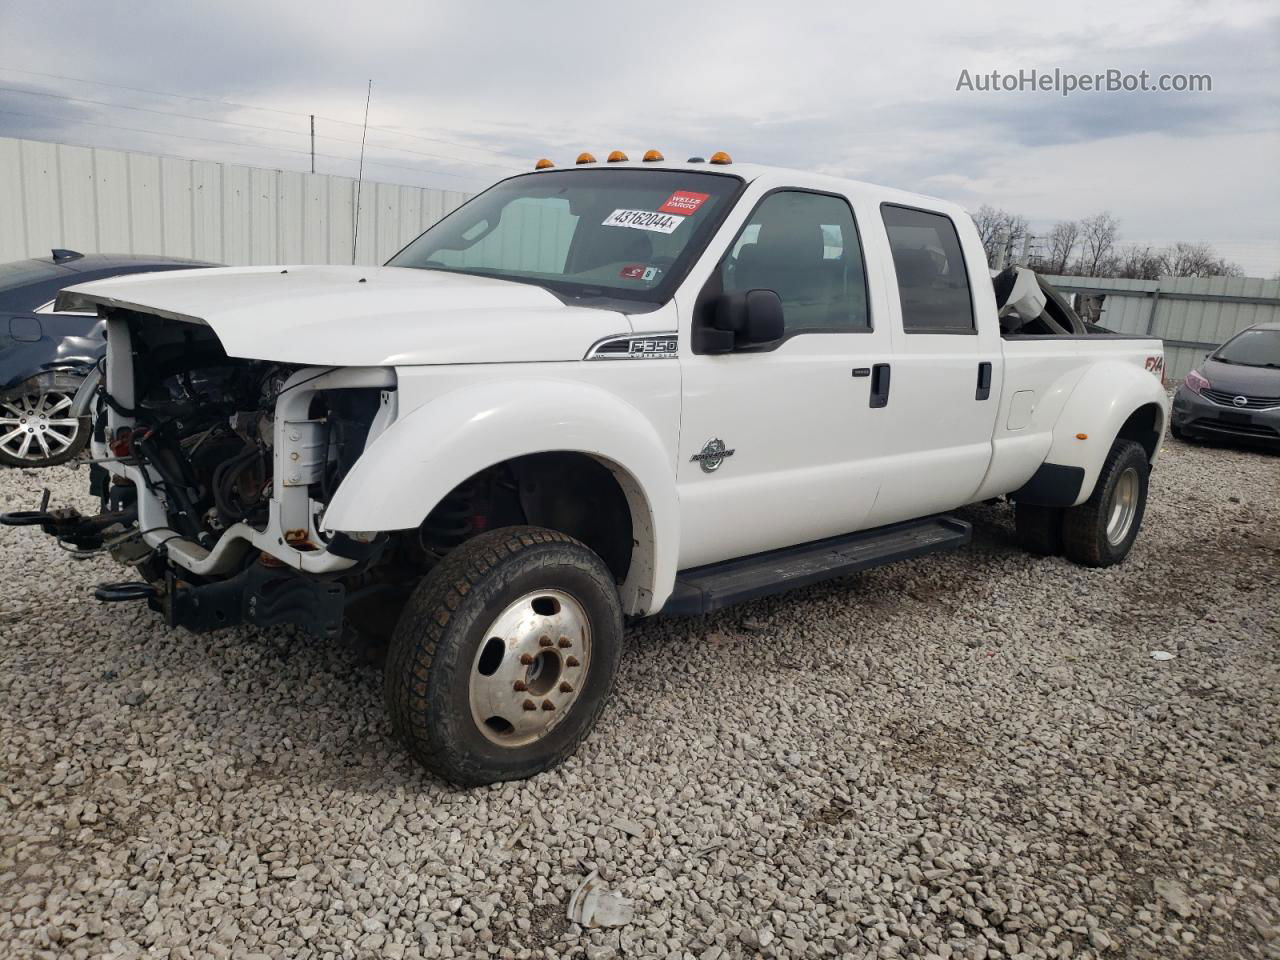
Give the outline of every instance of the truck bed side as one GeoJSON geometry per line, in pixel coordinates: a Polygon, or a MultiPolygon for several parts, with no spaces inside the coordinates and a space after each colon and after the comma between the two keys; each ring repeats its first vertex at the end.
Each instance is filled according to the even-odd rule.
{"type": "Polygon", "coordinates": [[[1080,336],[1008,336],[1001,339],[1005,369],[998,416],[993,435],[993,458],[978,500],[1010,493],[1016,498],[1052,506],[1070,506],[1087,500],[1111,445],[1122,433],[1142,443],[1152,461],[1157,455],[1167,416],[1168,402],[1162,381],[1163,347],[1158,339],[1093,334],[1080,336]]]}

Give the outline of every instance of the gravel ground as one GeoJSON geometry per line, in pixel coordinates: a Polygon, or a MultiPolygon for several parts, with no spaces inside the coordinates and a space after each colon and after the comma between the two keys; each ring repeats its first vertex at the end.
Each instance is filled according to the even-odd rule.
{"type": "MultiPolygon", "coordinates": [[[[165,628],[140,606],[99,607],[88,595],[93,583],[122,576],[107,561],[76,561],[31,531],[0,530],[0,569],[9,588],[0,599],[0,953],[4,956],[314,957],[1076,957],[1280,957],[1280,755],[1274,742],[1280,687],[1280,456],[1171,443],[1153,479],[1153,502],[1136,550],[1122,569],[1094,572],[1018,553],[1005,507],[968,509],[977,541],[970,550],[903,564],[697,620],[649,622],[633,627],[615,701],[587,745],[562,768],[526,782],[458,792],[417,770],[389,738],[378,669],[349,645],[313,643],[286,631],[237,630],[199,637],[165,628]],[[632,924],[586,931],[565,919],[569,897],[591,870],[636,906],[632,924]]],[[[83,472],[2,473],[0,509],[30,508],[37,484],[51,483],[58,503],[77,494],[83,472]]]]}

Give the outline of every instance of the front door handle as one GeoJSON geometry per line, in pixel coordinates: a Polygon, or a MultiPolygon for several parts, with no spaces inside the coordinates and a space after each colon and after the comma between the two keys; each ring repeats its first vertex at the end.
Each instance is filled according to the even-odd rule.
{"type": "Polygon", "coordinates": [[[872,370],[869,407],[874,408],[882,408],[887,406],[890,386],[890,365],[886,363],[873,364],[872,370]]]}
{"type": "Polygon", "coordinates": [[[992,374],[993,368],[991,362],[979,362],[978,369],[977,387],[975,395],[975,400],[982,401],[989,399],[991,392],[992,374]]]}

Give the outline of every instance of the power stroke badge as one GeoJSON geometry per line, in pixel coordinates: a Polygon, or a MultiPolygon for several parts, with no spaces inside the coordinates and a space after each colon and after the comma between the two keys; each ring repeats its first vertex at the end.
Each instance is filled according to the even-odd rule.
{"type": "Polygon", "coordinates": [[[724,441],[718,438],[713,438],[707,442],[699,452],[691,456],[690,461],[699,463],[702,470],[707,473],[712,473],[719,469],[724,460],[734,455],[735,449],[727,449],[724,441]]]}

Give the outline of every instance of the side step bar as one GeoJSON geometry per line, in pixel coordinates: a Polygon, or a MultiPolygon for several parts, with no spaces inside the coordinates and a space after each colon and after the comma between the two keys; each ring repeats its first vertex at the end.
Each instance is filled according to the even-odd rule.
{"type": "Polygon", "coordinates": [[[971,541],[972,527],[968,522],[941,515],[831,538],[678,572],[675,587],[661,613],[669,615],[700,615],[739,603],[917,556],[960,547],[971,541]]]}

